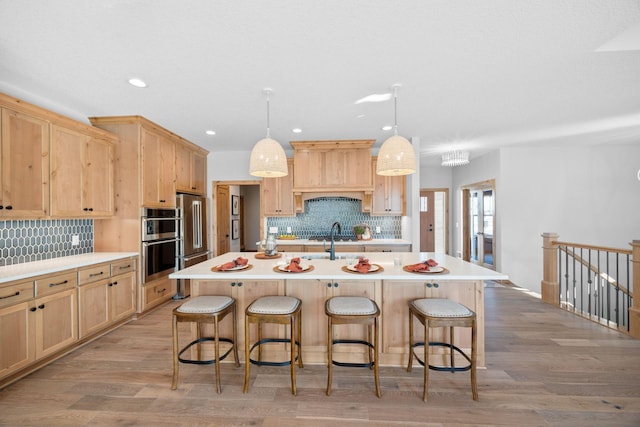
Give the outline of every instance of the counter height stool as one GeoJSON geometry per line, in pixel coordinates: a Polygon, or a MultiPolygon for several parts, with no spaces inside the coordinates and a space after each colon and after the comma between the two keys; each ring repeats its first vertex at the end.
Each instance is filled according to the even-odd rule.
{"type": "Polygon", "coordinates": [[[454,372],[471,370],[471,384],[473,400],[478,400],[476,381],[476,349],[477,343],[476,314],[465,306],[449,299],[435,298],[423,298],[409,301],[409,356],[407,372],[411,372],[413,357],[424,367],[423,401],[427,402],[429,370],[454,372]],[[454,345],[454,327],[471,327],[471,356],[467,355],[463,350],[454,345]],[[450,366],[434,366],[429,364],[429,346],[439,346],[449,348],[450,366]],[[433,327],[449,327],[449,342],[429,342],[429,330],[433,327]],[[424,327],[424,342],[415,342],[413,331],[413,317],[417,318],[424,327]],[[456,367],[454,360],[456,352],[460,354],[470,363],[466,366],[456,367]],[[423,346],[422,360],[415,352],[415,348],[423,346]]]}
{"type": "Polygon", "coordinates": [[[377,321],[380,311],[376,303],[367,297],[351,296],[337,296],[328,299],[325,304],[325,312],[328,317],[328,377],[326,394],[330,396],[332,385],[332,366],[357,367],[366,367],[373,368],[376,393],[377,398],[381,396],[379,384],[379,343],[377,321]],[[333,357],[333,347],[337,344],[356,344],[368,346],[368,362],[362,363],[351,363],[335,361],[333,357]],[[367,326],[367,340],[343,339],[333,339],[333,325],[362,324],[367,326]]]}
{"type": "Polygon", "coordinates": [[[296,376],[295,365],[297,360],[298,368],[303,368],[301,345],[301,300],[288,296],[264,296],[255,300],[246,308],[245,315],[245,377],[243,393],[247,393],[249,385],[250,373],[250,364],[261,366],[290,366],[292,394],[296,395],[296,376]],[[290,343],[290,360],[279,362],[262,360],[262,345],[273,342],[290,343]],[[289,324],[290,338],[262,338],[262,327],[263,323],[289,324]],[[253,322],[258,324],[258,339],[250,348],[250,326],[253,322]],[[251,358],[251,353],[257,346],[259,355],[257,360],[251,358]]]}
{"type": "Polygon", "coordinates": [[[173,342],[173,375],[171,389],[176,390],[178,381],[179,362],[191,364],[215,364],[216,387],[217,393],[221,393],[220,376],[220,362],[233,352],[236,367],[240,367],[236,343],[237,333],[236,310],[236,300],[227,296],[199,296],[191,299],[173,310],[173,324],[172,328],[173,342]],[[178,329],[177,324],[181,322],[196,322],[197,338],[185,346],[182,350],[178,351],[178,329]],[[233,329],[232,338],[219,338],[219,324],[228,314],[232,314],[233,329]],[[207,341],[214,341],[214,359],[202,360],[202,349],[200,344],[207,341]],[[193,345],[197,345],[198,359],[188,359],[181,357],[183,353],[190,349],[193,345]],[[201,324],[213,324],[214,332],[212,337],[202,337],[201,324]],[[221,356],[220,351],[220,341],[230,343],[231,347],[221,356]]]}

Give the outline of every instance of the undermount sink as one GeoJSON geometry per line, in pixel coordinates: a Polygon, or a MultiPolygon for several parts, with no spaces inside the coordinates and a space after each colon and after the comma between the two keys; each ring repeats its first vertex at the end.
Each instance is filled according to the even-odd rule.
{"type": "MultiPolygon", "coordinates": [[[[311,254],[307,253],[307,254],[301,256],[301,258],[309,260],[318,259],[330,259],[330,255],[327,253],[323,253],[311,254]]],[[[339,255],[336,254],[335,258],[338,259],[342,259],[347,257],[343,254],[339,255]]]]}

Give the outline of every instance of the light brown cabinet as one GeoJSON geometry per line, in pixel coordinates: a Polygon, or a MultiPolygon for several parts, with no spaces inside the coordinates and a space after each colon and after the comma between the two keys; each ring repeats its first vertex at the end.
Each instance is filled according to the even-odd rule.
{"type": "Polygon", "coordinates": [[[180,192],[204,195],[206,192],[206,152],[178,143],[175,148],[176,162],[176,190],[180,192]]]}
{"type": "Polygon", "coordinates": [[[175,146],[174,142],[159,134],[151,131],[143,127],[141,139],[142,147],[142,192],[143,196],[142,205],[148,207],[176,207],[175,195],[176,191],[175,180],[175,146]]]}
{"type": "Polygon", "coordinates": [[[374,140],[351,140],[347,141],[291,141],[294,151],[294,192],[313,192],[336,191],[342,192],[355,191],[372,191],[371,170],[371,147],[374,140]]]}
{"type": "Polygon", "coordinates": [[[97,265],[82,269],[78,272],[79,282],[79,333],[81,339],[89,336],[134,313],[136,308],[136,284],[135,273],[136,267],[135,260],[131,258],[121,261],[97,265]],[[117,266],[128,266],[120,270],[117,266]]]}
{"type": "Polygon", "coordinates": [[[292,189],[293,185],[293,160],[288,158],[287,163],[289,175],[279,178],[263,178],[262,183],[262,198],[264,205],[264,215],[269,217],[288,216],[296,216],[292,189]]]}
{"type": "Polygon", "coordinates": [[[114,215],[114,149],[111,141],[57,125],[52,125],[51,150],[51,215],[55,217],[98,217],[114,215]]]}
{"type": "Polygon", "coordinates": [[[375,157],[372,161],[372,171],[374,189],[373,190],[371,214],[373,216],[396,215],[394,216],[405,215],[405,198],[406,176],[382,176],[375,173],[377,162],[375,157]]]}
{"type": "MultiPolygon", "coordinates": [[[[46,120],[7,108],[0,108],[1,112],[0,124],[1,128],[0,145],[0,159],[1,163],[0,182],[0,219],[7,218],[39,218],[46,217],[49,212],[49,125],[46,120]]],[[[0,102],[9,100],[2,95],[0,102]]]]}

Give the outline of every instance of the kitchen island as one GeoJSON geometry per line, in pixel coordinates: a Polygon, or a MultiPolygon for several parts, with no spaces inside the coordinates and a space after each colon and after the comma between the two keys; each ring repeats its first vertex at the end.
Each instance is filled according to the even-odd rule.
{"type": "MultiPolygon", "coordinates": [[[[367,296],[377,302],[381,310],[380,322],[381,344],[380,365],[394,366],[406,366],[408,358],[408,314],[407,301],[414,298],[432,297],[447,298],[460,302],[476,312],[478,329],[478,367],[485,366],[484,335],[484,280],[508,280],[506,275],[440,253],[394,253],[338,254],[336,260],[328,260],[328,254],[310,253],[283,254],[279,259],[257,259],[255,253],[241,253],[235,252],[222,255],[196,265],[171,274],[169,279],[191,279],[191,296],[208,295],[227,295],[236,298],[238,306],[238,331],[244,331],[244,310],[256,298],[267,295],[288,295],[302,299],[302,350],[305,363],[326,364],[327,320],[323,307],[327,298],[339,295],[367,296]],[[410,273],[402,267],[429,259],[434,259],[444,271],[437,273],[410,273]],[[355,256],[366,256],[377,271],[361,274],[346,268],[349,256],[352,263],[355,256]],[[247,268],[233,271],[214,271],[216,267],[239,257],[249,259],[247,268]],[[306,270],[300,273],[283,272],[280,267],[288,263],[285,257],[297,256],[302,258],[302,265],[306,270]]],[[[343,346],[338,355],[340,361],[360,361],[364,356],[362,346],[343,346]]],[[[344,325],[336,333],[342,339],[362,337],[362,328],[356,325],[344,325]]],[[[455,344],[466,350],[470,350],[470,331],[463,328],[456,331],[455,344]]],[[[265,334],[284,336],[284,326],[266,325],[265,334]]],[[[272,349],[273,357],[286,359],[286,348],[272,349]]],[[[434,330],[431,341],[444,341],[443,331],[434,330]]],[[[222,335],[231,333],[229,322],[222,322],[222,335]]],[[[440,348],[434,348],[433,358],[445,357],[440,348]]],[[[240,353],[244,347],[242,332],[238,338],[240,353]]],[[[432,358],[432,364],[441,362],[432,358]]]]}

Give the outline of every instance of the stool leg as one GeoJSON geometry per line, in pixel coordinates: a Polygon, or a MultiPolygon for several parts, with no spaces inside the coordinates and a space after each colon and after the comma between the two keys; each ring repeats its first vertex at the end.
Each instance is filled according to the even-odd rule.
{"type": "MultiPolygon", "coordinates": [[[[455,357],[453,347],[449,347],[450,356],[450,360],[451,372],[455,372],[455,357]]],[[[454,345],[454,327],[449,327],[450,334],[449,341],[452,346],[454,345]]]]}
{"type": "Polygon", "coordinates": [[[374,348],[374,353],[375,357],[374,364],[374,374],[376,393],[376,395],[379,399],[381,396],[379,381],[379,340],[378,325],[377,318],[374,318],[373,329],[374,338],[373,336],[374,348]]]}
{"type": "Polygon", "coordinates": [[[423,396],[423,401],[426,402],[428,393],[429,369],[429,323],[427,319],[425,319],[424,326],[424,344],[423,348],[424,354],[423,353],[424,361],[424,373],[423,396]]]}
{"type": "Polygon", "coordinates": [[[249,385],[250,367],[249,343],[250,339],[249,317],[245,315],[245,377],[244,382],[243,393],[247,393],[249,385]]]}
{"type": "Polygon", "coordinates": [[[291,380],[291,384],[292,394],[296,396],[296,383],[295,360],[296,349],[295,340],[297,334],[295,326],[297,322],[293,315],[290,318],[290,364],[291,380]]]}
{"type": "Polygon", "coordinates": [[[301,313],[296,314],[297,324],[297,334],[298,350],[297,348],[298,356],[298,364],[299,368],[303,368],[302,350],[301,335],[302,337],[301,330],[301,313]]]}
{"type": "Polygon", "coordinates": [[[222,393],[221,392],[220,369],[219,339],[219,319],[217,315],[214,318],[214,352],[215,362],[216,388],[218,394],[222,393]]]}
{"type": "Polygon", "coordinates": [[[333,364],[332,357],[332,347],[333,343],[332,330],[333,332],[332,325],[332,321],[330,315],[328,318],[328,332],[327,336],[328,336],[327,348],[328,366],[327,364],[328,370],[328,375],[326,395],[329,396],[331,392],[332,384],[332,368],[333,364]]]}
{"type": "Polygon", "coordinates": [[[233,353],[235,362],[235,366],[238,367],[240,366],[238,354],[237,335],[237,320],[236,305],[234,301],[233,306],[232,314],[233,324],[232,334],[233,344],[232,342],[233,349],[233,353]]]}
{"type": "Polygon", "coordinates": [[[477,332],[476,321],[474,320],[472,324],[472,337],[471,360],[471,383],[473,400],[478,400],[477,386],[476,375],[476,364],[477,356],[476,352],[477,342],[477,332]]]}
{"type": "MultiPolygon", "coordinates": [[[[258,342],[262,341],[262,323],[260,320],[257,324],[258,334],[258,342]]],[[[258,361],[262,361],[262,345],[259,345],[258,348],[258,361]]]]}
{"type": "Polygon", "coordinates": [[[413,338],[413,315],[411,309],[409,309],[409,356],[408,361],[407,372],[412,372],[413,352],[413,343],[414,345],[413,338]]]}
{"type": "Polygon", "coordinates": [[[178,344],[177,316],[174,313],[172,321],[173,355],[173,373],[171,389],[174,390],[177,388],[178,374],[179,374],[178,351],[179,353],[178,344]]]}
{"type": "MultiPolygon", "coordinates": [[[[369,324],[366,326],[367,336],[367,342],[369,343],[373,343],[372,330],[374,328],[373,324],[369,324]]],[[[370,369],[374,369],[373,361],[374,363],[373,354],[374,350],[371,346],[367,346],[368,350],[368,356],[370,365],[371,363],[370,369]]]]}

